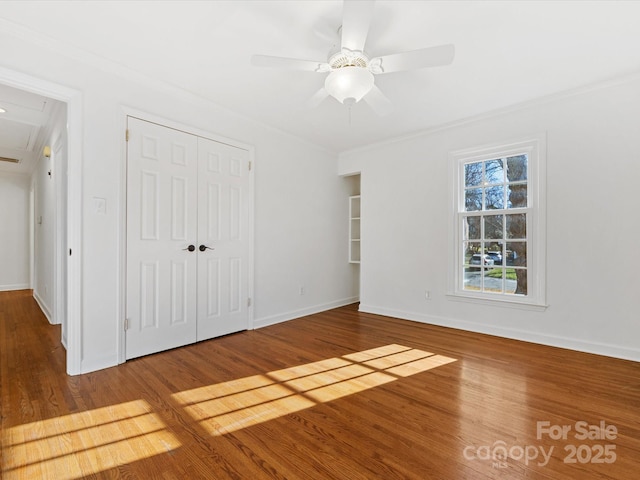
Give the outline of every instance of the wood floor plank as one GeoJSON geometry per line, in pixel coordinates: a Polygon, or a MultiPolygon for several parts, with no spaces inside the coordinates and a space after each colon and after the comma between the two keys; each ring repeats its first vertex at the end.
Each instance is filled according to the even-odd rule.
{"type": "Polygon", "coordinates": [[[1,479],[9,479],[248,479],[309,480],[540,479],[636,479],[640,463],[640,364],[632,362],[357,312],[354,305],[141,358],[98,372],[72,377],[65,374],[66,354],[60,343],[60,326],[49,326],[29,291],[0,292],[0,367],[1,479]],[[598,432],[601,422],[617,430],[616,438],[578,439],[579,421],[598,432]],[[548,428],[569,428],[566,438],[554,438],[547,430],[538,436],[538,422],[548,422],[548,428]]]}

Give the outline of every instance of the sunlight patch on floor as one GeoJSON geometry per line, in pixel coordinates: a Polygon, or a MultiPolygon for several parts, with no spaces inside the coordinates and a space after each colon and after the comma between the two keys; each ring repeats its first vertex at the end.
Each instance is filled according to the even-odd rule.
{"type": "Polygon", "coordinates": [[[6,429],[2,432],[3,456],[3,480],[40,478],[75,479],[161,453],[179,448],[182,444],[167,430],[165,425],[152,410],[151,406],[143,400],[130,402],[29,423],[6,429]]]}
{"type": "Polygon", "coordinates": [[[395,344],[385,346],[253,376],[176,393],[172,396],[200,426],[213,436],[222,435],[306,409],[318,404],[328,402],[373,388],[456,361],[455,359],[395,344]]]}
{"type": "MultiPolygon", "coordinates": [[[[222,435],[361,392],[456,361],[455,359],[400,345],[392,344],[355,353],[176,393],[171,396],[188,418],[212,436],[222,435]]],[[[60,480],[82,478],[180,448],[181,443],[147,402],[141,399],[123,403],[6,428],[1,433],[3,452],[2,478],[8,480],[39,478],[53,478],[60,480]]]]}

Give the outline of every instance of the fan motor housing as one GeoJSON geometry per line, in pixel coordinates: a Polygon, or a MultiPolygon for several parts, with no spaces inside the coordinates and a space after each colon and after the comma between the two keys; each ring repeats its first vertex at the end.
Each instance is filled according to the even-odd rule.
{"type": "Polygon", "coordinates": [[[332,70],[352,66],[363,68],[368,68],[369,60],[362,52],[354,52],[344,49],[336,53],[329,58],[328,63],[332,70]]]}

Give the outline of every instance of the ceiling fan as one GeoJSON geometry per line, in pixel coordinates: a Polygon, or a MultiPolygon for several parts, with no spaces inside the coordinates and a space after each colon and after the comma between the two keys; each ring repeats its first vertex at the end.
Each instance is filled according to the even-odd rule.
{"type": "Polygon", "coordinates": [[[454,46],[450,44],[425,48],[412,51],[370,58],[364,52],[365,45],[373,12],[374,0],[344,0],[342,25],[339,31],[341,35],[341,48],[336,52],[331,52],[327,61],[315,61],[265,55],[252,55],[251,62],[254,66],[281,68],[325,73],[329,73],[322,88],[312,96],[309,102],[309,106],[318,106],[327,96],[332,96],[341,103],[350,107],[363,99],[378,115],[387,115],[391,110],[391,102],[374,83],[374,75],[446,65],[452,63],[455,52],[454,46]]]}

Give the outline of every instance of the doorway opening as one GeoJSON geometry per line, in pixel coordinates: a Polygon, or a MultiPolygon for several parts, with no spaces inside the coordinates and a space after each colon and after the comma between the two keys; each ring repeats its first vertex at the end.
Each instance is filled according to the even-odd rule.
{"type": "MultiPolygon", "coordinates": [[[[48,158],[58,156],[59,160],[65,159],[60,168],[59,182],[54,184],[54,197],[58,196],[55,207],[58,211],[51,219],[54,234],[52,252],[52,300],[51,314],[52,323],[64,323],[62,340],[67,348],[67,373],[71,375],[82,373],[81,360],[81,194],[81,152],[82,98],[80,92],[58,84],[0,67],[0,84],[21,91],[52,99],[61,103],[66,117],[59,136],[53,133],[48,151],[48,158]],[[65,163],[67,172],[62,182],[65,163]],[[60,196],[64,196],[64,202],[60,196]]],[[[36,215],[33,223],[37,225],[40,219],[36,215]]],[[[52,168],[51,174],[52,180],[54,172],[52,168]]],[[[49,169],[45,173],[49,177],[49,169]]]]}

